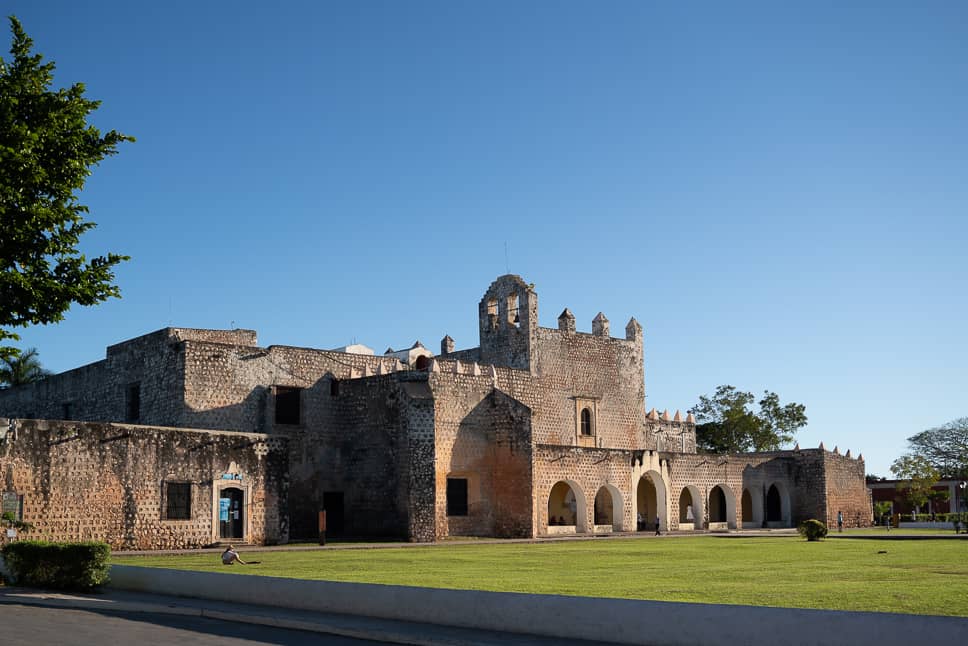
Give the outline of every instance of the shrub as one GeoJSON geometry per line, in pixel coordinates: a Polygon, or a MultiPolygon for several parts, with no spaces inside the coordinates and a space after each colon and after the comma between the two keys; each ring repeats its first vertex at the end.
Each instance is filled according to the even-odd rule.
{"type": "Polygon", "coordinates": [[[106,543],[98,542],[70,543],[50,543],[42,541],[18,541],[4,546],[0,552],[15,583],[24,586],[76,590],[88,590],[107,583],[110,548],[106,543]]]}
{"type": "Polygon", "coordinates": [[[798,528],[798,532],[809,541],[818,541],[824,538],[828,533],[828,529],[821,521],[814,519],[810,519],[801,523],[798,528]]]}

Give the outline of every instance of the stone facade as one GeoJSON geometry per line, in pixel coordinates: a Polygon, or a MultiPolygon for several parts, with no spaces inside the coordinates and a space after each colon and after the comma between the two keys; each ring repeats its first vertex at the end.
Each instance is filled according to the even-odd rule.
{"type": "Polygon", "coordinates": [[[219,501],[231,489],[239,499],[237,520],[238,533],[228,537],[243,542],[274,544],[288,542],[288,484],[286,439],[257,434],[198,431],[111,423],[0,419],[0,486],[8,498],[18,496],[18,516],[34,525],[27,537],[66,541],[104,540],[119,549],[166,549],[200,547],[221,541],[219,501]]]}
{"type": "Polygon", "coordinates": [[[624,338],[610,337],[610,321],[600,312],[592,322],[592,333],[579,332],[569,309],[562,312],[556,329],[538,326],[538,293],[518,276],[506,275],[491,284],[478,305],[480,344],[458,351],[446,335],[436,358],[418,342],[408,351],[389,351],[384,355],[280,346],[258,347],[255,332],[168,328],[109,347],[105,360],[24,387],[0,392],[0,414],[12,417],[137,423],[185,429],[215,429],[281,439],[286,450],[288,534],[298,538],[316,537],[318,511],[326,508],[330,532],[361,536],[392,536],[427,542],[453,535],[520,536],[653,528],[657,515],[662,529],[683,529],[788,526],[808,517],[835,518],[838,510],[869,523],[870,511],[862,461],[819,449],[727,456],[697,454],[693,417],[645,409],[644,332],[635,318],[627,323],[624,338]]]}

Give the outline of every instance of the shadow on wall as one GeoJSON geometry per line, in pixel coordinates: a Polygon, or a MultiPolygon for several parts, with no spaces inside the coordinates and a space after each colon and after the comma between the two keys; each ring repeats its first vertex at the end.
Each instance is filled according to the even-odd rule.
{"type": "Polygon", "coordinates": [[[506,537],[530,537],[532,519],[531,410],[521,402],[498,390],[493,390],[462,418],[453,443],[448,473],[447,525],[449,534],[506,537]],[[459,480],[466,480],[466,510],[456,498],[462,495],[464,485],[459,480]]]}
{"type": "Polygon", "coordinates": [[[737,524],[746,529],[757,528],[788,528],[794,526],[794,510],[790,492],[792,488],[794,465],[791,458],[774,458],[756,466],[748,465],[743,469],[742,490],[740,497],[740,519],[737,524]]]}

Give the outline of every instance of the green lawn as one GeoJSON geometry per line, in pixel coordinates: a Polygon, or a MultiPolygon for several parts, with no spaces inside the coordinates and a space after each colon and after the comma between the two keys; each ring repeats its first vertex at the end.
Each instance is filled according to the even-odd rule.
{"type": "Polygon", "coordinates": [[[299,551],[243,552],[244,560],[261,560],[259,565],[222,567],[215,552],[170,556],[115,556],[113,563],[256,575],[451,588],[677,601],[968,616],[968,542],[960,540],[832,540],[810,543],[795,537],[741,538],[705,536],[680,538],[592,540],[568,542],[489,544],[460,544],[425,547],[299,551]]]}

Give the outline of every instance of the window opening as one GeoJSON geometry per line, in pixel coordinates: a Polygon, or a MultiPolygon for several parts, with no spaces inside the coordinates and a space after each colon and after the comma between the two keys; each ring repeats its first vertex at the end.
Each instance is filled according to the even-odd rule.
{"type": "Polygon", "coordinates": [[[495,299],[489,299],[487,303],[487,310],[488,330],[494,330],[497,328],[498,314],[498,301],[495,299]]]}
{"type": "Polygon", "coordinates": [[[447,516],[468,516],[468,480],[465,478],[447,478],[447,516]]]}
{"type": "Polygon", "coordinates": [[[191,520],[191,483],[173,483],[167,483],[166,490],[166,518],[169,520],[191,520]]]}
{"type": "Polygon", "coordinates": [[[330,382],[330,397],[339,397],[339,380],[334,378],[330,382]]]}
{"type": "Polygon", "coordinates": [[[275,389],[275,420],[276,424],[297,425],[300,423],[301,415],[300,404],[302,388],[276,386],[275,389]]]}
{"type": "Polygon", "coordinates": [[[515,327],[520,327],[519,304],[519,298],[516,293],[510,295],[507,300],[507,312],[508,322],[515,327]]]}
{"type": "Polygon", "coordinates": [[[126,396],[126,422],[140,422],[140,381],[127,385],[126,396]]]}
{"type": "Polygon", "coordinates": [[[73,419],[73,406],[71,402],[65,402],[62,406],[62,420],[68,421],[73,419]]]}
{"type": "Polygon", "coordinates": [[[583,408],[581,412],[581,434],[584,436],[589,436],[593,435],[592,418],[590,408],[583,408]]]}

